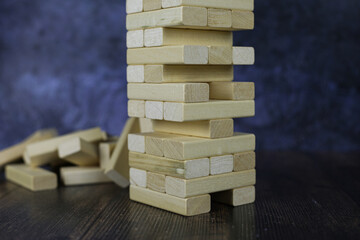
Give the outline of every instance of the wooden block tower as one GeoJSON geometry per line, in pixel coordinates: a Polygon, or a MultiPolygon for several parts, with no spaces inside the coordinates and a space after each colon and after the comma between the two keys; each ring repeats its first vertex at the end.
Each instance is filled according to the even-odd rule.
{"type": "Polygon", "coordinates": [[[130,174],[130,198],[135,201],[187,216],[202,214],[210,211],[211,199],[235,206],[251,203],[255,201],[255,135],[246,133],[234,133],[233,118],[250,117],[255,115],[254,92],[254,82],[233,82],[234,74],[233,65],[254,65],[254,49],[250,47],[233,47],[233,31],[254,29],[253,0],[127,0],[127,50],[128,112],[130,117],[147,118],[152,119],[154,132],[142,134],[129,134],[128,139],[130,174]]]}

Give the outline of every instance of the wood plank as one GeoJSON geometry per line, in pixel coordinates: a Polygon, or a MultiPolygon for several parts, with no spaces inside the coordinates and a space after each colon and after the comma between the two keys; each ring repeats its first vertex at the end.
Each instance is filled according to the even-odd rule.
{"type": "Polygon", "coordinates": [[[158,10],[162,8],[162,0],[143,0],[143,5],[144,11],[147,11],[158,10]]]}
{"type": "Polygon", "coordinates": [[[145,114],[146,118],[158,120],[163,120],[164,118],[164,102],[154,101],[146,101],[145,104],[145,114]]]}
{"type": "Polygon", "coordinates": [[[255,115],[255,103],[253,100],[237,101],[228,101],[214,100],[209,102],[199,103],[186,103],[164,102],[164,119],[168,121],[182,122],[187,121],[207,120],[212,119],[236,118],[245,117],[250,117],[255,115]]]}
{"type": "Polygon", "coordinates": [[[37,142],[53,138],[57,136],[58,135],[56,129],[43,129],[45,130],[41,130],[37,131],[31,135],[21,142],[13,146],[7,148],[0,151],[0,170],[2,170],[4,166],[10,163],[15,162],[20,159],[21,159],[23,155],[27,145],[37,142]]]}
{"type": "Polygon", "coordinates": [[[233,206],[239,206],[252,203],[255,202],[255,187],[253,186],[247,186],[249,187],[245,187],[219,192],[212,194],[211,196],[213,200],[219,202],[233,206]]]}
{"type": "Polygon", "coordinates": [[[232,137],[216,139],[211,139],[192,137],[183,137],[166,139],[163,143],[164,147],[164,156],[173,159],[184,160],[189,159],[193,159],[212,156],[220,155],[224,155],[247,151],[253,151],[255,148],[255,134],[235,133],[232,137]]]}
{"type": "Polygon", "coordinates": [[[147,172],[147,188],[149,188],[151,190],[163,193],[165,193],[165,180],[166,176],[164,174],[160,174],[151,172],[147,172]]]}
{"type": "Polygon", "coordinates": [[[5,169],[6,173],[6,179],[32,191],[38,191],[56,189],[57,187],[57,178],[56,174],[46,170],[39,168],[33,168],[27,165],[23,164],[16,164],[12,165],[7,165],[5,169]]]}
{"type": "Polygon", "coordinates": [[[155,207],[186,216],[192,216],[201,214],[209,212],[211,208],[211,199],[209,194],[187,198],[185,199],[172,196],[162,193],[134,186],[130,186],[130,199],[135,201],[155,207]]]}
{"type": "Polygon", "coordinates": [[[162,0],[162,7],[165,8],[175,7],[182,6],[193,6],[206,7],[213,8],[232,9],[236,9],[253,11],[254,7],[254,0],[220,0],[222,1],[216,0],[162,0]]]}
{"type": "Polygon", "coordinates": [[[74,137],[76,138],[71,139],[59,144],[58,149],[58,155],[60,159],[63,159],[69,162],[79,166],[94,166],[99,164],[99,156],[98,149],[97,145],[86,141],[78,137],[74,137]]]}
{"type": "Polygon", "coordinates": [[[143,65],[129,65],[131,66],[127,66],[127,82],[130,83],[141,83],[145,82],[145,66],[143,65]]]}
{"type": "Polygon", "coordinates": [[[148,154],[162,157],[163,155],[164,157],[163,141],[166,139],[179,137],[177,135],[165,133],[164,133],[155,132],[151,134],[147,134],[145,137],[145,152],[148,154]]]}
{"type": "Polygon", "coordinates": [[[134,30],[132,31],[128,31],[127,34],[126,42],[127,44],[127,48],[139,48],[144,47],[144,30],[134,30]]]}
{"type": "Polygon", "coordinates": [[[207,64],[209,55],[208,46],[199,46],[186,45],[182,46],[168,46],[148,48],[127,49],[127,64],[131,65],[148,64],[207,64]]]}
{"type": "Polygon", "coordinates": [[[60,177],[62,181],[65,186],[82,185],[96,184],[105,183],[111,182],[111,179],[110,179],[105,175],[104,170],[98,167],[81,167],[76,166],[72,167],[64,167],[60,168],[60,177]]]}
{"type": "Polygon", "coordinates": [[[232,32],[224,31],[213,31],[199,30],[183,29],[161,28],[153,28],[151,29],[146,29],[144,33],[144,43],[146,47],[174,46],[179,45],[190,45],[213,46],[233,46],[233,36],[232,32]]]}
{"type": "Polygon", "coordinates": [[[209,8],[208,11],[208,26],[210,27],[227,28],[231,28],[232,26],[232,11],[227,9],[221,9],[209,8]]]}
{"type": "Polygon", "coordinates": [[[157,84],[146,83],[142,84],[127,84],[127,95],[129,99],[146,100],[163,101],[186,102],[203,102],[209,100],[209,85],[206,83],[171,83],[157,84]]]}
{"type": "Polygon", "coordinates": [[[215,139],[216,138],[221,138],[233,136],[234,128],[233,119],[217,119],[213,120],[196,121],[184,122],[177,122],[163,121],[153,120],[153,127],[156,132],[161,132],[177,134],[215,139]]]}
{"type": "Polygon", "coordinates": [[[112,154],[114,150],[116,145],[116,141],[111,141],[113,142],[108,142],[100,143],[99,146],[99,158],[100,168],[104,169],[108,168],[107,167],[110,162],[111,154],[112,154]]]}
{"type": "Polygon", "coordinates": [[[210,99],[221,100],[254,100],[255,98],[255,84],[252,82],[225,82],[223,83],[209,83],[210,89],[210,99]]]}
{"type": "Polygon", "coordinates": [[[141,153],[145,153],[145,134],[135,133],[131,134],[128,134],[128,150],[131,151],[141,153]]]}
{"type": "Polygon", "coordinates": [[[129,14],[133,13],[142,12],[143,10],[143,0],[126,0],[126,12],[129,14]]]}
{"type": "Polygon", "coordinates": [[[232,64],[233,57],[232,54],[232,47],[226,46],[213,46],[209,47],[209,64],[216,65],[228,65],[232,64]]]}
{"type": "Polygon", "coordinates": [[[61,136],[47,140],[31,144],[27,146],[23,156],[26,163],[32,166],[40,166],[51,162],[58,159],[58,155],[57,150],[60,144],[74,138],[75,137],[79,137],[89,142],[98,142],[107,139],[106,133],[102,132],[100,128],[91,128],[93,129],[84,130],[61,136]]]}
{"type": "Polygon", "coordinates": [[[249,29],[254,29],[254,24],[255,20],[254,17],[254,13],[250,11],[243,11],[233,10],[232,13],[232,27],[236,29],[240,29],[244,28],[249,29]]]}
{"type": "Polygon", "coordinates": [[[166,193],[171,195],[184,198],[208,193],[212,193],[231,189],[238,188],[255,184],[255,170],[247,170],[249,171],[235,172],[218,175],[209,176],[200,178],[191,179],[189,180],[177,178],[169,176],[166,177],[166,193]]]}
{"type": "Polygon", "coordinates": [[[133,185],[140,187],[146,188],[147,186],[147,172],[143,170],[130,167],[130,184],[133,185]]]}
{"type": "Polygon", "coordinates": [[[235,153],[234,156],[234,171],[242,171],[247,170],[254,169],[256,165],[256,156],[255,152],[251,151],[252,152],[247,152],[235,153]]]}
{"type": "Polygon", "coordinates": [[[203,158],[184,161],[177,160],[161,157],[145,154],[130,152],[129,155],[129,162],[130,166],[136,168],[146,170],[152,172],[159,173],[180,178],[189,179],[203,177],[209,175],[209,169],[210,167],[208,158],[203,158]]]}
{"type": "Polygon", "coordinates": [[[254,48],[250,47],[233,47],[233,64],[236,65],[253,65],[255,62],[255,52],[254,48]]]}
{"type": "Polygon", "coordinates": [[[141,100],[129,100],[128,103],[128,115],[129,117],[144,118],[145,116],[145,101],[141,100]]]}
{"type": "Polygon", "coordinates": [[[232,155],[224,155],[220,156],[210,157],[210,175],[214,175],[228,173],[233,171],[234,160],[234,156],[232,155]]]}

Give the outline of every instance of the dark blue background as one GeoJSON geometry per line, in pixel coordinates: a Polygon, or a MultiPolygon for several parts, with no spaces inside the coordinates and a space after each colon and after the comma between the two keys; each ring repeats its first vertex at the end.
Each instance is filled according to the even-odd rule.
{"type": "MultiPolygon", "coordinates": [[[[119,134],[127,117],[126,78],[125,0],[0,0],[0,148],[13,144],[39,128],[56,127],[62,133],[99,125],[112,134],[119,134]]],[[[256,50],[256,66],[236,67],[236,81],[256,81],[256,91],[257,117],[237,120],[236,130],[257,133],[257,150],[331,150],[338,151],[359,150],[360,79],[360,0],[273,0],[255,0],[256,27],[254,31],[235,33],[235,45],[254,46],[256,50]]]]}

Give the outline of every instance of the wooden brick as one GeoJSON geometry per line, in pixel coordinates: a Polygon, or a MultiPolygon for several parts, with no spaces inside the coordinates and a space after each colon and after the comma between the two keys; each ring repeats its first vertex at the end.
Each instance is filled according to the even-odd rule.
{"type": "Polygon", "coordinates": [[[147,11],[158,10],[162,8],[162,0],[143,0],[143,5],[144,11],[147,11]]]}
{"type": "Polygon", "coordinates": [[[163,141],[166,139],[174,138],[178,137],[177,135],[165,133],[164,133],[155,132],[151,134],[147,134],[145,137],[145,152],[148,154],[162,157],[163,155],[164,157],[163,141]]]}
{"type": "Polygon", "coordinates": [[[247,186],[249,187],[244,187],[220,192],[212,194],[211,196],[213,200],[219,202],[233,206],[238,206],[248,204],[255,202],[255,187],[253,186],[247,186]]]}
{"type": "Polygon", "coordinates": [[[82,185],[88,185],[93,184],[106,183],[111,182],[111,178],[110,180],[104,173],[104,170],[98,167],[62,167],[60,170],[60,177],[65,186],[82,185]]]}
{"type": "Polygon", "coordinates": [[[208,26],[211,27],[227,28],[231,28],[232,26],[232,14],[231,10],[223,9],[208,8],[208,26]]]}
{"type": "Polygon", "coordinates": [[[146,118],[158,120],[163,120],[164,118],[164,102],[154,101],[146,101],[145,104],[145,112],[146,118]]]}
{"type": "Polygon", "coordinates": [[[224,156],[220,156],[210,157],[210,174],[213,175],[228,173],[233,171],[234,159],[233,155],[222,155],[224,156]]]}
{"type": "Polygon", "coordinates": [[[253,11],[254,7],[254,0],[202,0],[162,0],[162,7],[164,8],[168,8],[182,6],[195,6],[211,8],[233,9],[246,10],[253,11]]]}
{"type": "Polygon", "coordinates": [[[143,0],[126,0],[126,12],[129,14],[133,13],[142,12],[143,10],[143,0]]]}
{"type": "Polygon", "coordinates": [[[145,101],[141,100],[129,100],[128,103],[128,116],[131,117],[144,118],[145,116],[145,101]]]}
{"type": "Polygon", "coordinates": [[[113,142],[108,142],[100,143],[99,146],[99,154],[100,168],[105,169],[106,169],[108,165],[110,162],[111,154],[112,154],[114,150],[116,145],[116,141],[111,141],[113,142]]]}
{"type": "Polygon", "coordinates": [[[147,187],[147,173],[146,171],[134,168],[130,168],[130,181],[131,185],[133,185],[145,188],[147,187]]]}
{"type": "Polygon", "coordinates": [[[236,65],[253,65],[255,62],[255,53],[254,48],[250,47],[233,47],[233,64],[236,65]]]}
{"type": "Polygon", "coordinates": [[[163,174],[160,174],[151,172],[147,172],[147,187],[152,190],[155,191],[163,193],[165,193],[165,177],[167,177],[163,174]]]}
{"type": "Polygon", "coordinates": [[[255,84],[252,82],[227,82],[223,83],[211,83],[209,84],[210,88],[210,99],[219,100],[254,100],[255,98],[255,84]]]}
{"type": "Polygon", "coordinates": [[[128,150],[131,151],[141,153],[145,153],[145,135],[138,133],[128,134],[128,150]]]}
{"type": "Polygon", "coordinates": [[[127,66],[127,82],[132,83],[141,83],[145,82],[145,66],[143,65],[129,65],[131,66],[127,66]]]}
{"type": "Polygon", "coordinates": [[[242,28],[249,29],[254,29],[254,13],[250,11],[243,11],[233,10],[232,13],[232,27],[236,29],[244,29],[242,28]]]}
{"type": "Polygon", "coordinates": [[[75,137],[75,138],[68,140],[65,142],[61,143],[58,147],[58,154],[60,159],[63,159],[69,162],[79,166],[91,166],[98,165],[99,163],[99,158],[98,149],[96,145],[92,143],[86,141],[79,137],[75,137]]]}
{"type": "Polygon", "coordinates": [[[233,59],[232,52],[232,47],[224,46],[213,46],[209,47],[209,64],[220,65],[227,65],[232,64],[233,59]]]}
{"type": "Polygon", "coordinates": [[[254,169],[256,165],[256,159],[255,161],[256,156],[255,152],[251,151],[252,152],[247,152],[235,153],[234,156],[234,171],[242,171],[247,170],[254,169]]]}
{"type": "Polygon", "coordinates": [[[144,47],[144,30],[134,30],[132,31],[128,31],[127,34],[127,48],[139,48],[144,47]]]}

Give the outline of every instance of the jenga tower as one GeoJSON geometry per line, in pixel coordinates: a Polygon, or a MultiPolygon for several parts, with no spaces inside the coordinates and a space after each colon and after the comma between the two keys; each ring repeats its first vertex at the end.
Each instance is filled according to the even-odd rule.
{"type": "Polygon", "coordinates": [[[211,207],[211,193],[213,200],[236,206],[255,202],[255,135],[246,133],[234,133],[233,118],[250,117],[255,115],[254,92],[254,82],[233,82],[234,76],[233,65],[254,65],[254,49],[250,47],[233,47],[233,31],[254,29],[253,0],[127,0],[127,50],[128,114],[132,117],[152,119],[154,132],[142,134],[129,134],[130,196],[132,200],[186,216],[191,216],[209,212],[211,207]]]}

